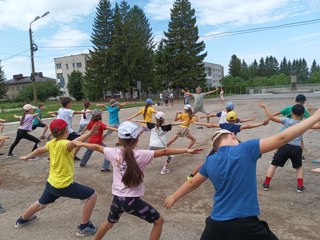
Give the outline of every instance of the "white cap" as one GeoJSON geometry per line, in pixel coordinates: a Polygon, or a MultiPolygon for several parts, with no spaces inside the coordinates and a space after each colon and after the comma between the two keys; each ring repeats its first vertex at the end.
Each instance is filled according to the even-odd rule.
{"type": "Polygon", "coordinates": [[[184,109],[187,110],[192,108],[190,104],[186,104],[185,106],[184,104],[184,109]]]}
{"type": "Polygon", "coordinates": [[[138,137],[140,128],[137,124],[136,124],[132,122],[126,121],[121,124],[120,125],[118,129],[118,137],[121,139],[136,139],[138,137]]]}
{"type": "Polygon", "coordinates": [[[35,109],[37,107],[30,105],[32,104],[27,104],[23,106],[23,108],[26,112],[27,111],[31,109],[35,109]]]}
{"type": "Polygon", "coordinates": [[[156,113],[156,116],[155,114],[156,119],[161,120],[163,120],[165,115],[163,112],[160,111],[156,113]]]}
{"type": "Polygon", "coordinates": [[[231,134],[233,133],[225,129],[221,129],[217,131],[213,134],[212,139],[212,144],[214,145],[216,140],[222,135],[225,134],[231,134]]]}

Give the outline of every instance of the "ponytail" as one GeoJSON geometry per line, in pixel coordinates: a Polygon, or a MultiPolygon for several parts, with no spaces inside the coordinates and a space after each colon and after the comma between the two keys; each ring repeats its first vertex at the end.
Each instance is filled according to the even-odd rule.
{"type": "Polygon", "coordinates": [[[138,165],[135,159],[133,150],[135,146],[138,141],[138,138],[134,139],[119,139],[120,143],[123,147],[123,158],[126,163],[127,168],[122,178],[122,181],[126,187],[136,187],[142,183],[143,181],[144,175],[142,171],[138,165]]]}
{"type": "Polygon", "coordinates": [[[144,110],[143,116],[144,120],[147,112],[147,109],[152,105],[148,103],[146,103],[144,110]]]}
{"type": "Polygon", "coordinates": [[[24,111],[24,112],[21,118],[20,125],[20,126],[23,125],[27,111],[24,111]]]}
{"type": "Polygon", "coordinates": [[[85,103],[84,101],[84,107],[85,107],[83,115],[83,119],[87,119],[86,112],[86,111],[90,106],[91,105],[90,102],[86,101],[85,103]]]}
{"type": "Polygon", "coordinates": [[[189,110],[185,110],[188,114],[190,121],[193,117],[193,112],[191,108],[187,109],[189,110]]]}

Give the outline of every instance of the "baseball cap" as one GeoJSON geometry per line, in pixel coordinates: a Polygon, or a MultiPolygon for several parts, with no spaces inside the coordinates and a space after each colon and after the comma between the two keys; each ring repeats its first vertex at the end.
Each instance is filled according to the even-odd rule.
{"type": "Polygon", "coordinates": [[[220,129],[214,133],[212,137],[212,144],[214,145],[216,140],[222,135],[225,134],[231,134],[233,133],[225,129],[220,129]]]}
{"type": "Polygon", "coordinates": [[[110,106],[113,107],[117,105],[118,103],[119,102],[114,99],[111,99],[109,103],[110,106]]]}
{"type": "Polygon", "coordinates": [[[120,125],[118,129],[118,137],[121,139],[136,139],[138,137],[140,128],[137,124],[127,121],[126,121],[121,124],[120,125]]]}
{"type": "Polygon", "coordinates": [[[153,102],[151,98],[148,98],[146,101],[146,103],[151,104],[153,104],[153,102]]]}
{"type": "Polygon", "coordinates": [[[97,116],[101,115],[103,113],[99,110],[95,109],[92,111],[92,116],[96,117],[97,116]]]}
{"type": "Polygon", "coordinates": [[[189,104],[185,104],[184,107],[185,110],[187,110],[191,109],[191,105],[189,104]]]}
{"type": "Polygon", "coordinates": [[[37,107],[30,105],[32,104],[25,104],[23,107],[24,110],[27,111],[31,109],[35,109],[37,107]]]}
{"type": "Polygon", "coordinates": [[[302,116],[304,114],[305,110],[304,106],[301,104],[297,104],[293,106],[291,110],[293,114],[300,116],[302,116]]]}
{"type": "Polygon", "coordinates": [[[227,120],[229,121],[232,120],[230,121],[235,120],[237,119],[237,115],[236,112],[232,111],[231,111],[227,113],[227,120]]]}
{"type": "Polygon", "coordinates": [[[231,110],[235,109],[234,108],[234,104],[232,102],[228,102],[226,105],[226,109],[231,110]]]}
{"type": "Polygon", "coordinates": [[[50,130],[52,134],[54,134],[58,133],[65,128],[66,128],[67,124],[64,120],[60,119],[57,119],[53,120],[50,124],[50,130]]]}
{"type": "Polygon", "coordinates": [[[306,100],[306,99],[305,95],[301,94],[300,94],[298,95],[297,95],[295,100],[297,101],[295,102],[305,102],[306,100]]]}
{"type": "Polygon", "coordinates": [[[156,116],[155,114],[156,119],[161,120],[163,120],[165,115],[163,112],[160,111],[156,113],[156,116]]]}

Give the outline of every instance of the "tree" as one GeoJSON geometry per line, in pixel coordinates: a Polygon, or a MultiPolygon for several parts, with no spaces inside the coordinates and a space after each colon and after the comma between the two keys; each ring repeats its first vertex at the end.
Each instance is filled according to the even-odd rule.
{"type": "MultiPolygon", "coordinates": [[[[55,82],[51,81],[47,81],[43,82],[36,82],[36,88],[38,99],[43,102],[44,102],[49,98],[53,97],[57,97],[63,93],[60,90],[60,88],[55,82]]],[[[23,89],[19,91],[19,95],[17,96],[15,100],[24,102],[28,102],[33,100],[33,88],[32,84],[28,84],[30,85],[26,85],[23,89]]]]}
{"type": "Polygon", "coordinates": [[[8,89],[8,88],[5,82],[6,81],[6,77],[4,72],[2,68],[2,66],[0,66],[0,98],[3,98],[5,96],[8,89]]]}
{"type": "Polygon", "coordinates": [[[246,60],[242,60],[240,73],[240,77],[247,80],[248,79],[249,79],[250,74],[248,66],[246,62],[244,61],[246,60]]]}
{"type": "Polygon", "coordinates": [[[231,75],[233,77],[240,76],[241,68],[241,61],[235,54],[231,56],[231,59],[229,63],[229,75],[231,75]]]}
{"type": "Polygon", "coordinates": [[[313,60],[313,62],[311,66],[310,72],[310,76],[314,74],[315,73],[320,71],[320,69],[319,64],[318,66],[315,60],[313,60]]]}
{"type": "Polygon", "coordinates": [[[79,71],[75,71],[75,70],[70,74],[68,82],[67,87],[69,94],[77,100],[81,100],[84,96],[83,92],[82,91],[83,77],[81,72],[79,71]]]}
{"type": "Polygon", "coordinates": [[[256,60],[256,58],[252,64],[250,64],[249,69],[249,73],[251,78],[255,77],[257,76],[258,68],[258,64],[256,60]]]}
{"type": "Polygon", "coordinates": [[[91,37],[91,41],[93,45],[93,50],[90,50],[90,55],[89,59],[88,64],[84,78],[83,88],[83,92],[86,97],[91,100],[95,100],[99,99],[103,97],[108,88],[113,90],[114,83],[112,78],[111,78],[112,60],[110,52],[112,32],[114,27],[113,22],[113,12],[111,8],[110,0],[100,0],[96,9],[96,14],[93,25],[93,31],[91,37]]]}
{"type": "Polygon", "coordinates": [[[202,52],[205,50],[205,45],[203,41],[199,41],[198,26],[197,28],[196,22],[195,11],[188,0],[176,0],[171,11],[171,19],[168,26],[168,31],[163,33],[165,34],[164,43],[164,50],[168,56],[167,71],[168,80],[172,88],[179,88],[183,86],[187,86],[193,88],[199,85],[203,86],[205,83],[205,78],[204,65],[203,61],[207,54],[202,52]]]}
{"type": "Polygon", "coordinates": [[[256,75],[261,76],[265,76],[267,75],[266,70],[266,65],[263,57],[261,57],[258,67],[258,74],[256,75]]]}

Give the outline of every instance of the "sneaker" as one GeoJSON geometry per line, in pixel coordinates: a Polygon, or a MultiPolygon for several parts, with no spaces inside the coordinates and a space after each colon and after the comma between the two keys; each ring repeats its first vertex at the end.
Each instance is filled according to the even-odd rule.
{"type": "Polygon", "coordinates": [[[17,229],[18,229],[23,227],[29,224],[34,222],[34,221],[38,220],[37,216],[36,215],[32,215],[28,220],[23,220],[21,216],[16,222],[15,227],[17,229]]]}
{"type": "Polygon", "coordinates": [[[104,172],[110,172],[112,170],[108,169],[101,169],[102,174],[104,172]]]}
{"type": "Polygon", "coordinates": [[[81,159],[76,156],[74,157],[74,161],[80,161],[81,159]]]}
{"type": "Polygon", "coordinates": [[[9,154],[6,156],[7,158],[12,157],[15,155],[12,153],[10,154],[9,154]]]}
{"type": "Polygon", "coordinates": [[[85,228],[83,229],[80,228],[80,225],[77,227],[76,236],[81,237],[92,235],[94,235],[96,233],[96,229],[94,225],[93,225],[91,221],[89,221],[89,222],[85,228]]]}
{"type": "Polygon", "coordinates": [[[305,187],[303,186],[297,186],[297,192],[300,193],[304,191],[305,189],[305,187]]]}
{"type": "Polygon", "coordinates": [[[204,127],[200,126],[198,127],[196,128],[198,129],[204,129],[204,127]]]}
{"type": "Polygon", "coordinates": [[[0,214],[6,212],[5,207],[4,209],[0,203],[0,214]]]}
{"type": "Polygon", "coordinates": [[[305,162],[306,160],[303,154],[302,156],[302,162],[305,162]]]}
{"type": "Polygon", "coordinates": [[[41,136],[40,135],[39,139],[43,140],[47,138],[45,136],[41,136]]]}
{"type": "Polygon", "coordinates": [[[187,180],[191,180],[192,179],[194,175],[191,173],[192,174],[188,175],[187,180]]]}
{"type": "Polygon", "coordinates": [[[5,153],[0,153],[0,156],[3,156],[4,154],[5,153]]]}
{"type": "Polygon", "coordinates": [[[41,159],[39,157],[35,157],[33,158],[28,159],[30,160],[34,160],[35,161],[41,159]]]}
{"type": "Polygon", "coordinates": [[[167,174],[168,174],[172,171],[170,169],[166,168],[162,168],[162,171],[161,169],[160,174],[164,175],[167,174]]]}
{"type": "Polygon", "coordinates": [[[85,164],[84,163],[80,163],[79,166],[81,167],[85,167],[85,164]]]}
{"type": "Polygon", "coordinates": [[[269,191],[269,184],[263,183],[262,186],[263,190],[268,191],[269,191]]]}
{"type": "Polygon", "coordinates": [[[50,157],[47,158],[47,163],[50,163],[50,157]]]}

